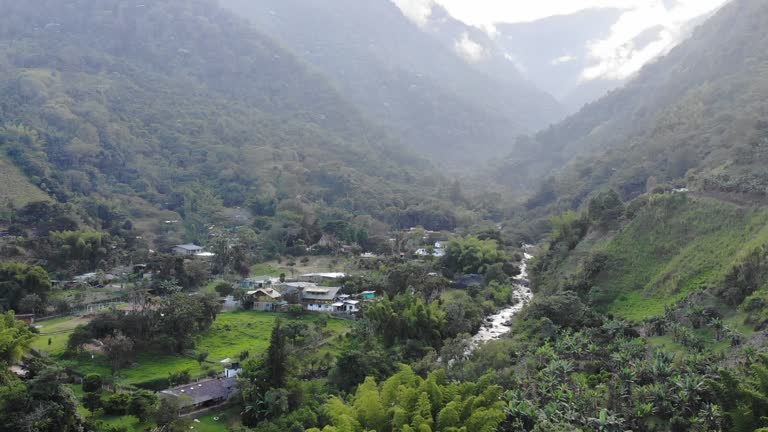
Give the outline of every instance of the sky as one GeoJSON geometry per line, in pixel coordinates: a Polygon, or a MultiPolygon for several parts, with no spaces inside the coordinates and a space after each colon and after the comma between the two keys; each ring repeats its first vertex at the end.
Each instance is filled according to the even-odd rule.
{"type": "MultiPolygon", "coordinates": [[[[494,24],[504,22],[529,22],[555,15],[567,15],[586,9],[608,7],[625,9],[625,12],[610,30],[609,36],[601,40],[588,41],[588,48],[591,56],[590,64],[582,73],[582,80],[607,79],[625,79],[639,70],[643,65],[657,57],[666,53],[684,38],[686,25],[694,19],[715,11],[729,0],[393,0],[409,18],[422,25],[429,19],[432,6],[437,3],[443,6],[456,18],[468,24],[484,29],[493,37],[495,33],[494,24]],[[632,40],[646,30],[660,27],[656,40],[641,47],[634,46],[632,40]]],[[[568,57],[553,59],[553,64],[569,61],[568,57]]],[[[467,46],[471,41],[461,40],[457,46],[467,46]]]]}

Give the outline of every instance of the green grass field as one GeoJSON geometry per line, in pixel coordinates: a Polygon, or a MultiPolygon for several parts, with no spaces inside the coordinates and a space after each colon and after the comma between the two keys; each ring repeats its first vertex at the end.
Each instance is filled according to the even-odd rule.
{"type": "Polygon", "coordinates": [[[659,197],[609,242],[599,243],[593,251],[601,251],[609,256],[609,264],[596,280],[592,296],[606,311],[629,320],[638,321],[663,313],[665,305],[670,305],[696,291],[713,286],[722,281],[725,275],[738,259],[757,245],[768,243],[768,213],[764,210],[750,209],[708,198],[696,198],[678,195],[659,197]]]}
{"type": "MultiPolygon", "coordinates": [[[[316,320],[318,315],[307,315],[297,318],[271,313],[242,311],[220,314],[210,329],[199,337],[195,352],[209,352],[208,362],[201,366],[196,360],[180,355],[168,355],[152,353],[145,353],[137,356],[132,367],[118,371],[115,378],[118,383],[135,384],[169,377],[170,373],[187,369],[195,376],[205,375],[205,365],[218,371],[222,366],[220,361],[228,358],[236,360],[241,352],[248,351],[252,354],[257,354],[265,350],[268,346],[272,328],[278,315],[287,321],[299,320],[309,322],[316,320]]],[[[62,363],[69,366],[82,373],[97,373],[107,376],[111,375],[109,364],[103,355],[86,353],[74,359],[61,359],[62,363]]],[[[46,344],[48,336],[40,335],[33,342],[33,347],[56,356],[62,354],[66,345],[68,334],[50,336],[57,339],[50,347],[46,344]]],[[[348,328],[350,322],[332,319],[328,323],[328,328],[334,336],[344,333],[348,328]]],[[[74,328],[78,324],[76,320],[71,318],[50,321],[47,328],[52,329],[74,328]]],[[[339,349],[332,342],[327,349],[339,349]]],[[[46,327],[40,330],[45,331],[46,327]]]]}
{"type": "Polygon", "coordinates": [[[215,411],[203,416],[197,418],[199,423],[193,421],[192,426],[195,428],[192,430],[199,432],[226,432],[239,425],[240,411],[238,408],[231,408],[221,411],[215,411]]]}
{"type": "Polygon", "coordinates": [[[3,187],[0,187],[0,203],[11,202],[17,207],[21,207],[33,201],[51,201],[50,197],[30,182],[28,178],[15,166],[4,159],[0,159],[0,183],[3,187]]]}
{"type": "Polygon", "coordinates": [[[43,351],[53,355],[58,355],[63,353],[66,349],[67,342],[71,331],[79,325],[86,324],[89,320],[79,317],[73,317],[69,316],[55,319],[37,322],[36,325],[41,333],[32,342],[30,347],[39,351],[43,351]],[[47,344],[50,338],[51,344],[47,344]]]}

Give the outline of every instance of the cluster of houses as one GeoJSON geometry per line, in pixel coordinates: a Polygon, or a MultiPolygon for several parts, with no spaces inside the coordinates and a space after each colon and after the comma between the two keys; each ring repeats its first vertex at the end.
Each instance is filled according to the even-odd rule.
{"type": "Polygon", "coordinates": [[[313,273],[300,276],[297,281],[280,281],[280,279],[267,276],[244,279],[240,284],[240,288],[246,292],[252,302],[254,310],[267,311],[282,311],[287,309],[292,305],[301,305],[304,310],[311,312],[321,312],[335,314],[355,314],[360,311],[362,303],[375,299],[375,291],[366,291],[355,295],[341,294],[341,287],[328,285],[346,276],[344,273],[313,273]]]}

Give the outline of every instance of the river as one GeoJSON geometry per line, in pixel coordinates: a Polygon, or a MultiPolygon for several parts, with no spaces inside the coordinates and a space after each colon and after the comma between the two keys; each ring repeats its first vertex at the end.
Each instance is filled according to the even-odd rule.
{"type": "Polygon", "coordinates": [[[509,325],[513,317],[521,311],[528,302],[532,299],[533,295],[530,285],[528,270],[528,264],[533,257],[530,253],[534,247],[530,245],[523,246],[524,258],[521,264],[521,274],[514,278],[515,293],[514,294],[516,301],[514,305],[506,308],[493,315],[487,317],[483,326],[477,334],[473,337],[472,342],[473,346],[497,339],[509,332],[511,328],[509,325]]]}

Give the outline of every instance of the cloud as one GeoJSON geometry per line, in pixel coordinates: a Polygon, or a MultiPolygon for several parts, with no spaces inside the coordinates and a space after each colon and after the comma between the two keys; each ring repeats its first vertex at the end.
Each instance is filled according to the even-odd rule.
{"type": "Polygon", "coordinates": [[[460,56],[469,62],[474,63],[481,61],[486,58],[488,54],[485,48],[480,44],[472,40],[467,32],[464,32],[460,38],[454,43],[454,48],[460,56]]]}
{"type": "Polygon", "coordinates": [[[426,24],[432,13],[432,9],[435,4],[435,0],[392,0],[401,10],[404,15],[419,25],[422,26],[426,24]]]}
{"type": "MultiPolygon", "coordinates": [[[[469,24],[486,31],[492,38],[495,34],[495,24],[502,23],[530,22],[551,16],[572,14],[581,10],[607,7],[627,10],[612,27],[609,36],[601,40],[590,41],[587,47],[590,53],[589,66],[583,71],[582,80],[590,80],[602,78],[613,79],[624,79],[637,72],[643,65],[668,52],[684,38],[686,25],[693,20],[714,11],[729,0],[514,0],[393,0],[409,18],[422,25],[428,21],[434,5],[439,4],[444,7],[455,17],[469,24]],[[652,28],[654,32],[648,33],[652,28]]],[[[457,42],[457,48],[474,58],[479,55],[476,48],[463,39],[457,42]]],[[[553,59],[552,65],[562,64],[566,59],[553,59]]]]}
{"type": "Polygon", "coordinates": [[[569,55],[565,55],[560,57],[556,58],[551,61],[551,65],[556,66],[563,64],[569,63],[574,61],[577,60],[575,56],[569,55]]]}
{"type": "Polygon", "coordinates": [[[714,11],[729,0],[678,0],[673,4],[659,0],[628,11],[612,26],[610,35],[602,40],[591,41],[588,46],[592,64],[583,71],[581,78],[586,81],[597,79],[626,79],[640,70],[645,64],[667,53],[686,37],[686,24],[697,18],[714,11]],[[648,39],[650,30],[652,38],[648,39]]]}

